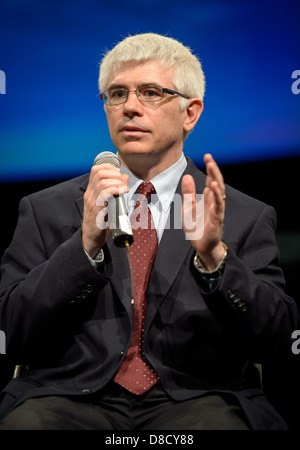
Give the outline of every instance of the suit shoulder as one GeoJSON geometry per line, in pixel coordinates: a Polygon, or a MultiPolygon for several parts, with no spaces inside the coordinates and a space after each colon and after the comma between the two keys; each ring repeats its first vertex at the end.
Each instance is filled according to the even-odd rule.
{"type": "MultiPolygon", "coordinates": [[[[259,210],[263,209],[270,206],[264,202],[245,193],[235,188],[228,184],[225,184],[226,196],[226,203],[230,203],[234,204],[243,210],[244,208],[248,208],[250,207],[259,210]]],[[[189,173],[194,176],[196,183],[197,192],[201,193],[204,189],[207,176],[204,172],[195,166],[191,166],[190,163],[189,168],[190,170],[185,173],[189,173]]]]}
{"type": "Polygon", "coordinates": [[[258,209],[263,209],[269,206],[268,204],[243,192],[227,184],[225,184],[226,194],[226,201],[230,200],[239,204],[240,207],[250,207],[260,210],[258,209]]]}
{"type": "Polygon", "coordinates": [[[89,174],[86,174],[61,182],[49,187],[31,194],[26,197],[32,202],[47,201],[58,198],[61,200],[69,199],[73,200],[79,198],[80,194],[83,195],[89,180],[89,174]]]}

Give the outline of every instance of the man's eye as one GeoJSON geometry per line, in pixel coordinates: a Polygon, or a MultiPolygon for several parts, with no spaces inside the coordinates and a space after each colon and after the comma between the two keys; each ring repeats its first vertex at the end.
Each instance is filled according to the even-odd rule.
{"type": "Polygon", "coordinates": [[[114,91],[110,91],[110,98],[114,99],[114,98],[116,99],[121,98],[125,96],[126,96],[126,91],[124,90],[112,90],[114,91]]]}
{"type": "Polygon", "coordinates": [[[161,95],[161,94],[160,90],[152,87],[150,88],[146,88],[142,90],[141,94],[143,97],[147,97],[151,98],[160,97],[161,95]]]}

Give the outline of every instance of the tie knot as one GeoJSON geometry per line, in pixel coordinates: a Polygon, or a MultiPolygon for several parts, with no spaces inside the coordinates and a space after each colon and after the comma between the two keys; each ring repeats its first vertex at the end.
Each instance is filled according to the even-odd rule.
{"type": "Polygon", "coordinates": [[[149,200],[150,196],[155,193],[155,189],[151,182],[143,182],[139,185],[137,193],[144,196],[148,199],[146,200],[149,200]]]}

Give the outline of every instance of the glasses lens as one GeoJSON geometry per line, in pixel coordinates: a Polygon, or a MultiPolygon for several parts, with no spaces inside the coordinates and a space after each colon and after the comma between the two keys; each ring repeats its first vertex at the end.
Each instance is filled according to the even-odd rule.
{"type": "Polygon", "coordinates": [[[107,98],[107,104],[110,105],[115,105],[126,102],[128,94],[128,90],[124,89],[111,89],[107,91],[106,90],[105,94],[107,98]]]}
{"type": "MultiPolygon", "coordinates": [[[[155,102],[161,100],[163,96],[163,90],[160,86],[152,85],[146,85],[139,88],[135,91],[129,91],[131,92],[136,92],[137,95],[140,101],[145,102],[155,102]]],[[[106,91],[100,95],[101,99],[108,105],[117,105],[126,102],[128,97],[129,92],[127,89],[121,88],[114,89],[110,89],[106,91]]]]}
{"type": "Polygon", "coordinates": [[[137,91],[139,98],[142,102],[153,102],[161,100],[163,96],[163,90],[161,87],[153,85],[147,85],[139,88],[137,91]]]}

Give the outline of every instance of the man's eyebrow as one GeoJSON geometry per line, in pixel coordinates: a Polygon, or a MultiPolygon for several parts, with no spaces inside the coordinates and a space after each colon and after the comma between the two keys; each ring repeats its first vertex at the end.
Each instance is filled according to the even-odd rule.
{"type": "Polygon", "coordinates": [[[158,83],[154,82],[149,82],[145,83],[141,83],[137,86],[139,87],[143,87],[150,86],[160,87],[160,85],[158,83]]]}
{"type": "Polygon", "coordinates": [[[120,88],[127,89],[126,85],[120,84],[114,84],[110,85],[107,89],[108,90],[112,89],[116,89],[120,88]]]}
{"type": "MultiPolygon", "coordinates": [[[[107,90],[116,89],[128,89],[127,85],[119,83],[117,83],[109,86],[107,90]]],[[[143,83],[139,83],[137,86],[137,88],[148,86],[155,86],[160,87],[160,85],[158,83],[154,82],[147,82],[143,83]]]]}

